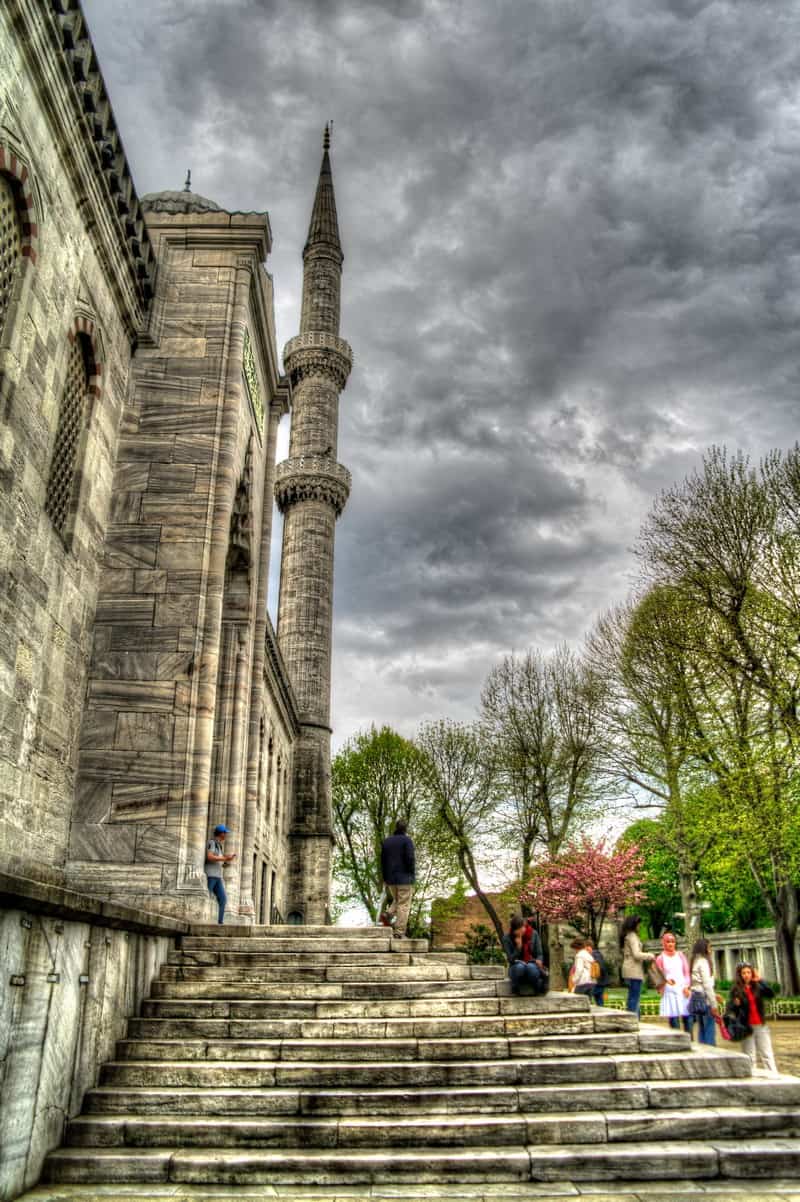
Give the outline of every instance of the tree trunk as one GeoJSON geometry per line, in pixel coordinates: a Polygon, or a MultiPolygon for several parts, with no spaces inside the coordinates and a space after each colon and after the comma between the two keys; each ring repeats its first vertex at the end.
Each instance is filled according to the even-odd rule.
{"type": "MultiPolygon", "coordinates": [[[[685,916],[685,934],[689,949],[701,936],[701,914],[698,904],[696,885],[696,877],[694,871],[688,868],[680,867],[679,872],[679,886],[682,905],[685,916]]],[[[653,932],[654,938],[659,933],[653,932]]]]}
{"type": "Polygon", "coordinates": [[[468,882],[471,886],[492,923],[501,946],[504,933],[503,925],[494,907],[486,894],[481,889],[476,867],[469,848],[462,846],[458,852],[459,860],[462,871],[468,882]]]}
{"type": "Polygon", "coordinates": [[[800,991],[800,979],[795,948],[798,925],[798,891],[792,884],[782,885],[778,892],[775,919],[775,929],[778,967],[781,989],[784,995],[797,995],[800,991]]]}

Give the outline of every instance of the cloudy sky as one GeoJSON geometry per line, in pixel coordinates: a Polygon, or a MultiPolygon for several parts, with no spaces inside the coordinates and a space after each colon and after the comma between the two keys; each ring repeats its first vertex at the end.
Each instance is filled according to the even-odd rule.
{"type": "Polygon", "coordinates": [[[337,531],[334,714],[337,743],[374,720],[412,734],[421,718],[472,716],[487,669],[508,650],[579,641],[601,611],[627,593],[634,569],[630,546],[657,491],[685,475],[714,441],[759,455],[798,438],[800,337],[800,0],[204,0],[83,0],[139,192],[180,187],[190,166],[194,189],[228,208],[270,210],[280,345],[298,329],[302,248],[318,171],[324,122],[334,119],[333,165],[345,259],[342,330],[357,361],[342,400],[340,459],[354,474],[353,494],[337,531]]]}

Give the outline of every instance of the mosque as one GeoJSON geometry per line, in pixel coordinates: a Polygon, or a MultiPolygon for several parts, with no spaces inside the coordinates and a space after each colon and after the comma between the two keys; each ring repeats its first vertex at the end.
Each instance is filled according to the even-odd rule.
{"type": "Polygon", "coordinates": [[[350,474],[337,460],[338,404],[351,367],[351,349],[339,335],[342,260],[327,131],[305,247],[301,327],[279,356],[275,335],[268,213],[228,211],[189,189],[138,196],[86,22],[77,0],[10,0],[0,15],[0,567],[0,850],[5,868],[67,890],[182,919],[207,920],[215,914],[202,871],[209,830],[224,821],[237,856],[227,869],[228,917],[235,923],[319,923],[327,920],[330,870],[330,679],[334,535],[350,489],[350,474]],[[266,613],[274,498],[284,517],[277,632],[266,613]],[[289,457],[276,465],[276,428],[291,413],[289,457]]]}

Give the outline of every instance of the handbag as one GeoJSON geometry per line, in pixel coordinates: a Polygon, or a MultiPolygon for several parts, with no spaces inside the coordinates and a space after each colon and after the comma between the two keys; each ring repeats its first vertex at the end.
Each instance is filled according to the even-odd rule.
{"type": "Polygon", "coordinates": [[[666,977],[654,960],[648,968],[648,982],[653,989],[660,992],[666,987],[666,977]]]}
{"type": "Polygon", "coordinates": [[[727,1031],[727,1038],[732,1041],[739,1042],[743,1040],[752,1034],[752,1026],[734,1010],[730,1009],[726,1011],[724,1018],[724,1025],[727,1031]]]}
{"type": "Polygon", "coordinates": [[[724,1041],[731,1041],[733,1037],[727,1025],[726,1021],[723,1020],[722,1016],[717,1015],[715,1018],[715,1022],[721,1036],[724,1041]]]}
{"type": "Polygon", "coordinates": [[[688,1014],[694,1017],[705,1017],[710,1011],[710,1007],[704,994],[698,991],[692,990],[690,996],[688,1007],[688,1014]]]}

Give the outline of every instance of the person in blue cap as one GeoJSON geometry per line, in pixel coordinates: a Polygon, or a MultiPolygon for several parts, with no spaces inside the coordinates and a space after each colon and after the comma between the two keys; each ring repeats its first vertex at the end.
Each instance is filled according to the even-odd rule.
{"type": "Polygon", "coordinates": [[[223,867],[235,858],[236,853],[226,854],[224,850],[224,842],[229,830],[224,824],[219,824],[214,829],[214,836],[207,844],[204,869],[207,877],[207,884],[210,893],[216,896],[218,904],[218,924],[223,924],[227,898],[223,880],[223,867]]]}

